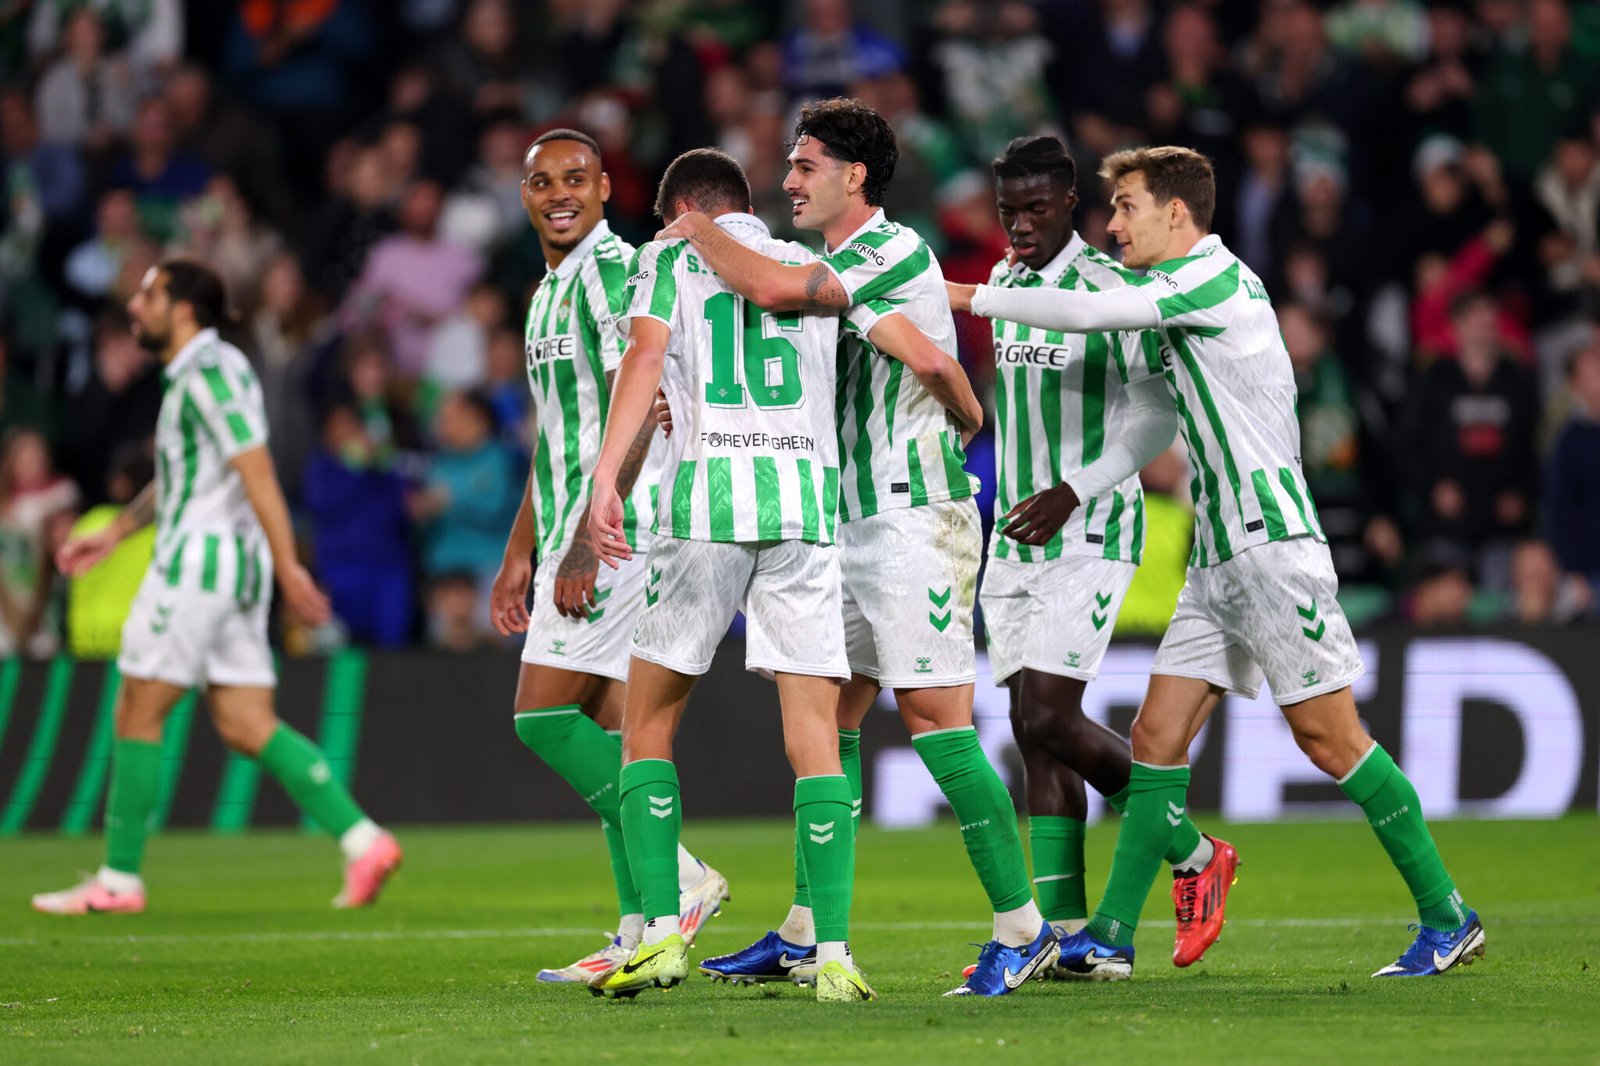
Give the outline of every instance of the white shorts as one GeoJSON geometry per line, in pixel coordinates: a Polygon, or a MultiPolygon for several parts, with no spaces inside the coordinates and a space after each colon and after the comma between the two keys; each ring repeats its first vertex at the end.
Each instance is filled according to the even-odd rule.
{"type": "Polygon", "coordinates": [[[845,642],[851,671],[872,678],[885,688],[949,687],[972,683],[976,676],[973,618],[977,578],[982,548],[981,526],[975,501],[964,499],[891,510],[840,524],[837,540],[841,554],[845,642]]]}
{"type": "Polygon", "coordinates": [[[172,586],[153,567],[144,578],[123,628],[118,668],[124,676],[188,687],[211,685],[261,687],[275,687],[277,678],[267,632],[272,578],[269,561],[262,559],[262,599],[252,604],[243,604],[233,596],[172,586]]]}
{"type": "Polygon", "coordinates": [[[842,636],[839,549],[800,541],[749,543],[712,542],[659,536],[651,546],[644,592],[645,604],[633,638],[632,655],[684,674],[697,676],[705,673],[737,610],[746,613],[746,668],[767,676],[784,673],[848,679],[849,673],[842,636]]]}
{"type": "Polygon", "coordinates": [[[523,662],[626,682],[634,630],[644,605],[647,545],[642,544],[630,559],[614,570],[602,562],[598,566],[595,588],[596,603],[585,618],[563,617],[556,608],[553,597],[556,580],[565,550],[541,560],[534,577],[534,599],[521,658],[523,662]]]}
{"type": "Polygon", "coordinates": [[[995,685],[1003,685],[1023,668],[1091,682],[1097,676],[1124,599],[1138,568],[1132,563],[1089,556],[1066,555],[1050,561],[1028,562],[990,557],[980,595],[991,670],[995,685]]]}
{"type": "Polygon", "coordinates": [[[1337,601],[1338,582],[1327,546],[1309,537],[1258,545],[1216,566],[1190,569],[1173,617],[1152,665],[1151,673],[1198,678],[1253,699],[1265,677],[1279,706],[1297,703],[1350,685],[1364,670],[1351,629],[1337,601]]]}

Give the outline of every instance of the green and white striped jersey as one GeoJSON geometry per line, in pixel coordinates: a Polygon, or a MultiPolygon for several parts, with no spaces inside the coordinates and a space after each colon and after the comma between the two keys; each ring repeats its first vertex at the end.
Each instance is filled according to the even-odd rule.
{"type": "MultiPolygon", "coordinates": [[[[992,557],[1025,561],[1053,560],[1064,555],[1089,556],[1139,564],[1143,547],[1145,503],[1137,474],[1102,494],[1083,501],[1060,531],[1042,548],[1021,545],[1001,534],[1007,513],[1022,500],[1062,482],[1064,476],[1100,458],[1107,435],[1130,408],[1123,389],[1127,376],[1123,352],[1139,353],[1137,333],[1056,333],[998,319],[993,321],[996,361],[997,484],[995,534],[989,543],[992,557]]],[[[1003,260],[994,267],[988,284],[1006,288],[1051,288],[1092,291],[1126,285],[1123,268],[1075,233],[1059,254],[1039,271],[1003,260]]]]}
{"type": "Polygon", "coordinates": [[[1164,375],[1178,411],[1180,433],[1188,448],[1196,526],[1190,566],[1212,566],[1258,544],[1307,536],[1326,542],[1302,473],[1296,389],[1291,365],[1270,300],[1262,281],[1212,234],[1199,241],[1188,256],[1164,262],[1130,281],[1155,302],[1161,324],[1142,335],[1143,359],[1128,359],[1129,378],[1164,375]]]}
{"type": "Polygon", "coordinates": [[[821,258],[837,275],[854,308],[842,327],[845,337],[839,348],[836,403],[841,473],[840,518],[844,521],[867,517],[881,511],[973,496],[978,486],[966,471],[958,423],[898,361],[878,351],[865,337],[878,320],[889,313],[902,313],[937,346],[956,359],[956,335],[941,268],[930,249],[914,231],[889,221],[879,209],[860,230],[821,258]]]}
{"type": "MultiPolygon", "coordinates": [[[[839,321],[835,314],[768,313],[733,292],[683,240],[643,245],[634,259],[624,323],[648,316],[667,324],[671,331],[661,383],[673,412],[673,431],[666,443],[655,529],[659,534],[685,539],[737,542],[796,540],[827,544],[833,542],[839,489],[836,427],[832,402],[839,321]]],[[[736,212],[715,220],[733,237],[769,257],[790,263],[813,263],[817,257],[801,245],[774,239],[759,218],[736,212]]]]}
{"type": "Polygon", "coordinates": [[[267,428],[261,386],[249,361],[237,348],[220,340],[215,329],[199,332],[163,369],[164,393],[155,433],[157,510],[154,568],[170,587],[232,595],[245,607],[271,593],[271,569],[263,531],[238,474],[229,464],[234,457],[267,443],[267,428]]]}
{"type": "MultiPolygon", "coordinates": [[[[531,298],[525,326],[526,360],[536,425],[533,465],[533,510],[537,533],[537,556],[541,561],[570,545],[588,490],[588,482],[598,458],[611,395],[606,376],[619,366],[625,345],[614,325],[624,306],[628,265],[635,248],[613,235],[603,219],[558,266],[549,270],[531,298]]],[[[624,506],[624,532],[630,547],[637,547],[638,522],[653,508],[661,461],[661,441],[655,440],[624,506]]]]}

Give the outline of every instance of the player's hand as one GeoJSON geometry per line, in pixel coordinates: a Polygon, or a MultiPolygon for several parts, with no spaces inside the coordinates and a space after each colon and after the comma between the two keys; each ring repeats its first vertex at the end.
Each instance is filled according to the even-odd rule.
{"type": "Polygon", "coordinates": [[[653,412],[664,437],[670,437],[673,425],[671,408],[663,390],[658,390],[653,412]]]}
{"type": "Polygon", "coordinates": [[[946,281],[946,288],[948,297],[952,311],[962,311],[971,313],[973,297],[977,286],[946,281]]]}
{"type": "Polygon", "coordinates": [[[317,586],[309,571],[296,561],[288,564],[277,572],[277,580],[287,608],[302,621],[312,627],[320,626],[329,621],[332,615],[331,604],[328,598],[317,586]]]}
{"type": "Polygon", "coordinates": [[[112,526],[91,534],[67,540],[56,553],[56,565],[62,573],[69,577],[76,577],[88,571],[105,559],[115,548],[121,539],[112,526]]]}
{"type": "Polygon", "coordinates": [[[594,548],[600,560],[613,569],[619,568],[621,562],[632,558],[632,550],[628,545],[622,527],[624,512],[623,503],[613,483],[596,480],[591,496],[589,521],[588,526],[594,548]]]}
{"type": "MultiPolygon", "coordinates": [[[[558,569],[554,586],[553,601],[561,616],[581,619],[588,617],[589,609],[597,605],[596,592],[598,561],[591,537],[581,535],[574,537],[558,569]]],[[[588,530],[589,514],[587,509],[580,519],[577,529],[588,530]]]]}
{"type": "Polygon", "coordinates": [[[517,633],[525,633],[531,622],[525,605],[533,569],[529,558],[506,555],[492,585],[490,603],[491,621],[497,631],[507,637],[517,633]]]}
{"type": "Polygon", "coordinates": [[[686,239],[692,241],[698,232],[701,225],[711,221],[707,215],[697,211],[689,211],[680,215],[656,234],[656,240],[686,239]]]}
{"type": "Polygon", "coordinates": [[[1002,532],[1006,536],[1024,545],[1041,546],[1050,541],[1070,517],[1080,504],[1077,494],[1068,484],[1062,483],[1038,493],[1021,502],[1005,516],[1006,524],[1002,532]]]}

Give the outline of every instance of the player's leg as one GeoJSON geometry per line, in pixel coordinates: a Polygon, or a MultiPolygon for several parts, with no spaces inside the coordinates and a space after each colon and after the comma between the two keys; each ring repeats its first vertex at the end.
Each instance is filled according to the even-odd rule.
{"type": "Polygon", "coordinates": [[[213,721],[224,743],[231,749],[254,760],[281,784],[298,807],[337,839],[345,861],[344,887],[334,901],[336,907],[362,907],[375,901],[385,881],[398,868],[403,854],[394,838],[368,817],[344,784],[333,773],[323,752],[315,743],[277,717],[274,708],[275,688],[264,685],[226,684],[211,684],[207,694],[213,721]]]}
{"type": "Polygon", "coordinates": [[[1346,796],[1358,805],[1414,898],[1421,928],[1413,945],[1394,963],[1378,971],[1374,976],[1421,976],[1441,973],[1458,964],[1466,965],[1483,955],[1485,936],[1476,912],[1467,907],[1447,870],[1429,830],[1414,786],[1385,750],[1363,728],[1349,686],[1282,708],[1298,744],[1317,767],[1335,779],[1346,796]]]}
{"type": "Polygon", "coordinates": [[[163,723],[188,688],[159,680],[123,676],[114,707],[114,738],[111,770],[105,810],[105,858],[100,870],[68,890],[35,895],[31,903],[40,912],[59,914],[110,913],[137,913],[145,908],[145,889],[141,875],[149,818],[158,798],[163,723]]]}
{"type": "MultiPolygon", "coordinates": [[[[1025,709],[1021,702],[1025,675],[1032,671],[1021,671],[1009,678],[1010,718],[1023,769],[1034,889],[1043,918],[1062,936],[1080,931],[1087,920],[1084,850],[1087,814],[1087,801],[1084,778],[1040,739],[1032,722],[1052,717],[1037,706],[1025,709]]],[[[1081,690],[1082,681],[1063,679],[1081,690]]]]}

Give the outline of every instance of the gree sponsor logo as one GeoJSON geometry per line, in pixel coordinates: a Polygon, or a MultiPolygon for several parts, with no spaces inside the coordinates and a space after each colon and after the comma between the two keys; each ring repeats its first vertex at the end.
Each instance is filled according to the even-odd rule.
{"type": "Polygon", "coordinates": [[[1066,345],[1044,344],[1033,344],[1018,342],[1003,342],[997,340],[995,344],[997,365],[1021,365],[1061,370],[1066,368],[1072,352],[1066,345]]]}
{"type": "Polygon", "coordinates": [[[539,338],[527,344],[527,358],[530,366],[553,361],[574,359],[578,354],[577,338],[569,333],[555,336],[539,338]]]}

